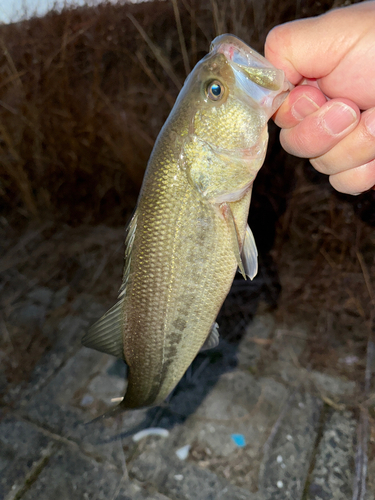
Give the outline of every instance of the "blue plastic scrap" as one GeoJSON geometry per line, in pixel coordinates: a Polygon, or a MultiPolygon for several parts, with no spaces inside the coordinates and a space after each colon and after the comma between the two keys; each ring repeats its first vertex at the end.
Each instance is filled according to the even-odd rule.
{"type": "Polygon", "coordinates": [[[247,444],[246,443],[244,435],[240,434],[232,434],[231,437],[234,443],[239,447],[243,447],[247,444]]]}

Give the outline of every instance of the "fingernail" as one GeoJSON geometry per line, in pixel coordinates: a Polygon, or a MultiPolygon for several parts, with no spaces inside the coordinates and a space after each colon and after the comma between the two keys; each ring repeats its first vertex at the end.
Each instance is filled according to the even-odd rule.
{"type": "Polygon", "coordinates": [[[372,111],[372,112],[366,115],[365,120],[365,125],[367,129],[371,135],[375,136],[375,110],[372,111]]]}
{"type": "Polygon", "coordinates": [[[327,109],[322,116],[322,124],[325,129],[332,135],[338,135],[346,130],[350,126],[357,121],[357,116],[355,112],[352,108],[347,105],[343,103],[335,102],[327,109]]]}
{"type": "Polygon", "coordinates": [[[301,120],[312,113],[318,110],[319,107],[314,101],[304,94],[298,98],[292,106],[291,110],[292,114],[296,119],[301,120]]]}

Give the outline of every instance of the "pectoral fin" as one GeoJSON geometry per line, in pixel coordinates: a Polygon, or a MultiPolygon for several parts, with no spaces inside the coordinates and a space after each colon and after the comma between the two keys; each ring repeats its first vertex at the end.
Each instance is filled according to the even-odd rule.
{"type": "Polygon", "coordinates": [[[214,322],[208,335],[203,345],[200,350],[202,351],[216,347],[219,343],[219,327],[218,323],[214,322]]]}
{"type": "Polygon", "coordinates": [[[124,359],[123,346],[122,321],[121,306],[124,300],[120,300],[91,327],[82,339],[82,344],[86,347],[94,349],[114,356],[121,359],[124,359]]]}
{"type": "Polygon", "coordinates": [[[233,251],[236,258],[239,269],[245,280],[247,279],[245,269],[241,257],[241,243],[237,228],[232,211],[228,203],[224,203],[220,205],[221,214],[223,214],[224,218],[227,222],[229,230],[231,235],[231,239],[233,251]]]}
{"type": "Polygon", "coordinates": [[[252,280],[256,276],[258,269],[258,254],[256,245],[253,234],[249,226],[247,224],[246,230],[241,256],[243,264],[244,269],[247,276],[252,280]]]}
{"type": "Polygon", "coordinates": [[[233,214],[229,204],[227,203],[220,204],[220,210],[228,224],[231,235],[232,245],[239,269],[245,280],[248,276],[251,280],[256,276],[258,269],[258,254],[253,234],[249,226],[247,224],[244,240],[242,245],[233,214]],[[242,246],[242,251],[240,250],[242,246]]]}

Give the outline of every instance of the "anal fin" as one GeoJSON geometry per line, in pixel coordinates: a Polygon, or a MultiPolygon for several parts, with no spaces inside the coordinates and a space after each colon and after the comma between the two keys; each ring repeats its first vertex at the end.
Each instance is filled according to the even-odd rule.
{"type": "Polygon", "coordinates": [[[214,322],[208,335],[203,345],[200,350],[201,351],[214,348],[219,344],[219,327],[218,323],[214,322]]]}
{"type": "Polygon", "coordinates": [[[99,319],[88,331],[82,338],[82,344],[86,347],[94,349],[114,356],[121,359],[125,359],[123,349],[123,334],[122,307],[123,300],[120,300],[99,319]]]}

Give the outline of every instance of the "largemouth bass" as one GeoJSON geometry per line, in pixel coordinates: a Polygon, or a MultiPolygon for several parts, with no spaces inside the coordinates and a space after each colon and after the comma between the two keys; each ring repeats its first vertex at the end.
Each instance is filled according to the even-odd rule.
{"type": "Polygon", "coordinates": [[[186,80],[173,108],[158,137],[150,157],[134,215],[127,229],[124,276],[118,302],[96,323],[92,326],[82,340],[84,345],[124,359],[128,366],[128,385],[121,407],[130,409],[160,404],[175,387],[200,349],[217,345],[218,329],[215,320],[232,283],[237,267],[245,277],[253,278],[257,271],[257,252],[253,236],[247,224],[252,184],[264,160],[268,138],[267,121],[281,104],[289,89],[284,73],[233,35],[221,35],[212,42],[210,51],[195,67],[186,80]]]}

